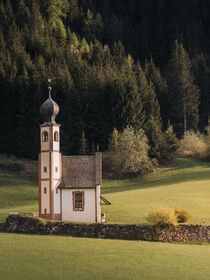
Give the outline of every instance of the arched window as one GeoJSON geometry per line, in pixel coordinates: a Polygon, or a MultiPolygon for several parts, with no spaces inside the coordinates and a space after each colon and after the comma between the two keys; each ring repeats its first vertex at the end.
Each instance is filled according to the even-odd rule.
{"type": "Polygon", "coordinates": [[[42,142],[48,142],[48,132],[47,131],[43,131],[42,136],[42,142]]]}
{"type": "Polygon", "coordinates": [[[59,141],[59,135],[57,131],[55,131],[54,134],[54,141],[57,142],[59,141]]]}

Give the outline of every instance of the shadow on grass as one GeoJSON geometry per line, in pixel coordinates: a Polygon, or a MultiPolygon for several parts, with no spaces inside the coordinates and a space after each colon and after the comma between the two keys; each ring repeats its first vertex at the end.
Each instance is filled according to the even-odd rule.
{"type": "Polygon", "coordinates": [[[5,232],[6,228],[5,230],[5,222],[3,223],[4,222],[0,222],[0,232],[5,232]]]}
{"type": "Polygon", "coordinates": [[[123,179],[106,179],[108,186],[102,187],[102,193],[105,194],[140,189],[159,187],[167,185],[172,185],[180,183],[184,183],[190,181],[195,181],[210,180],[210,164],[208,163],[190,162],[186,160],[178,166],[160,171],[158,171],[158,174],[152,174],[143,178],[123,179]],[[193,172],[192,168],[193,168],[199,165],[203,170],[193,172]]]}
{"type": "Polygon", "coordinates": [[[36,182],[32,180],[27,180],[21,177],[15,177],[12,175],[4,175],[6,174],[2,175],[0,173],[0,187],[2,186],[6,187],[4,186],[20,186],[27,185],[36,186],[36,182]]]}
{"type": "Polygon", "coordinates": [[[206,167],[210,168],[210,162],[201,160],[197,160],[188,158],[178,158],[175,162],[173,166],[170,167],[171,170],[175,170],[186,169],[200,166],[205,167],[206,167]]]}

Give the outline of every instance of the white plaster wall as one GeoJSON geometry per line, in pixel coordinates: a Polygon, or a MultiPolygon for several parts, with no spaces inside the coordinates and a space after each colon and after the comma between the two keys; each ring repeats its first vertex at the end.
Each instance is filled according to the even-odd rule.
{"type": "Polygon", "coordinates": [[[51,154],[52,158],[53,180],[53,184],[54,198],[54,212],[55,214],[59,214],[61,213],[60,206],[60,190],[59,188],[57,194],[56,192],[57,188],[60,182],[61,176],[61,154],[58,152],[52,152],[51,154]],[[58,167],[58,171],[56,172],[55,173],[55,168],[58,167]]]}
{"type": "Polygon", "coordinates": [[[62,189],[62,220],[76,222],[95,222],[96,215],[95,200],[95,189],[62,189]],[[84,211],[74,211],[73,208],[73,204],[72,193],[75,191],[84,191],[84,196],[85,202],[84,207],[84,211]]]}
{"type": "Polygon", "coordinates": [[[60,149],[60,130],[59,126],[53,126],[53,150],[59,151],[60,149]],[[56,132],[57,130],[59,137],[59,141],[58,142],[54,141],[54,132],[56,132]]]}
{"type": "Polygon", "coordinates": [[[59,179],[61,175],[61,154],[58,152],[53,152],[51,153],[52,161],[53,177],[55,179],[59,179]],[[55,168],[58,167],[58,172],[55,172],[55,168]]]}
{"type": "Polygon", "coordinates": [[[100,198],[100,191],[101,187],[99,184],[96,188],[96,196],[97,200],[96,198],[97,210],[97,222],[99,222],[100,224],[101,220],[101,213],[100,198]]]}
{"type": "Polygon", "coordinates": [[[45,179],[49,178],[49,171],[50,167],[49,162],[49,153],[47,152],[43,152],[45,153],[41,153],[41,179],[45,179]],[[44,170],[44,167],[47,167],[47,171],[45,174],[44,170]]]}
{"type": "Polygon", "coordinates": [[[54,183],[54,212],[55,214],[59,214],[61,213],[60,208],[60,189],[57,189],[57,187],[57,185],[59,181],[55,180],[54,183]],[[57,192],[55,191],[57,190],[57,192]]]}
{"type": "Polygon", "coordinates": [[[41,212],[42,214],[46,213],[44,211],[45,207],[47,210],[47,214],[51,213],[50,212],[50,194],[49,181],[42,181],[41,184],[41,212]],[[45,186],[47,188],[47,192],[48,193],[44,194],[44,190],[45,186]]]}
{"type": "Polygon", "coordinates": [[[49,127],[41,127],[40,134],[40,139],[41,151],[45,150],[49,150],[49,141],[50,137],[49,132],[49,127]],[[43,131],[47,131],[48,133],[48,142],[42,142],[42,133],[43,131]]]}

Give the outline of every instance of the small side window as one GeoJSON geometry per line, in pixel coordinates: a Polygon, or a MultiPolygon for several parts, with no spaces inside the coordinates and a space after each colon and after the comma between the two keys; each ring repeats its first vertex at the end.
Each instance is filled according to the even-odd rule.
{"type": "Polygon", "coordinates": [[[47,188],[45,186],[44,188],[44,194],[48,193],[47,192],[47,188]]]}
{"type": "Polygon", "coordinates": [[[44,173],[48,172],[47,171],[47,167],[44,167],[43,170],[44,173]]]}
{"type": "Polygon", "coordinates": [[[76,191],[78,192],[73,192],[73,210],[76,211],[84,211],[84,191],[76,191]]]}

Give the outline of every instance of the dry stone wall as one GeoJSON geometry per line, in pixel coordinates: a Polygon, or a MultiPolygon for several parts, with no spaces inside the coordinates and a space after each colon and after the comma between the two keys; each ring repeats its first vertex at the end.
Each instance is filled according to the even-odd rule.
{"type": "Polygon", "coordinates": [[[100,238],[112,239],[135,240],[153,241],[172,242],[185,242],[189,241],[198,242],[210,242],[210,226],[202,225],[187,225],[171,226],[173,225],[155,226],[129,225],[125,224],[85,224],[61,222],[57,222],[47,221],[32,217],[17,215],[8,215],[6,222],[6,232],[17,233],[42,234],[47,235],[63,235],[77,237],[100,238]]]}

